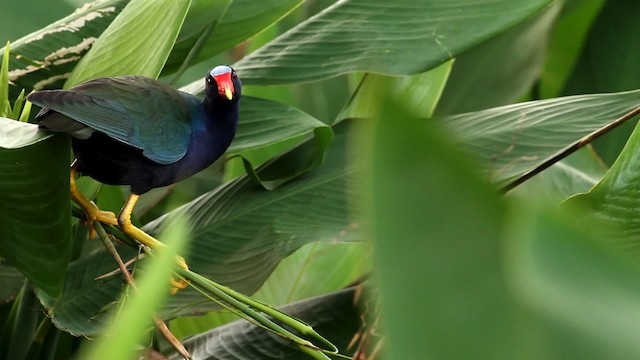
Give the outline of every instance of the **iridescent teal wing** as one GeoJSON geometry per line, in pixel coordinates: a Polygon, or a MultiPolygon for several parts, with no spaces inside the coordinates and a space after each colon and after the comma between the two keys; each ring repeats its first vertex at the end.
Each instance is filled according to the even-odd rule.
{"type": "Polygon", "coordinates": [[[142,150],[144,156],[158,163],[165,164],[176,162],[186,154],[191,135],[191,107],[196,106],[198,99],[188,94],[180,92],[158,81],[140,76],[124,76],[112,78],[101,78],[84,83],[69,90],[60,90],[42,91],[31,94],[28,100],[46,109],[36,116],[41,123],[53,131],[64,131],[69,132],[78,131],[79,123],[92,130],[101,132],[112,138],[142,150]],[[60,117],[51,116],[51,110],[64,115],[71,121],[60,121],[60,117]],[[47,117],[54,119],[51,126],[47,125],[47,117]]]}

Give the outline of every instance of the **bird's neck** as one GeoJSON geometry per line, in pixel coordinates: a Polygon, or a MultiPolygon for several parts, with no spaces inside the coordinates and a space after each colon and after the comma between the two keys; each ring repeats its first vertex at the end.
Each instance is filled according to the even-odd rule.
{"type": "Polygon", "coordinates": [[[206,115],[207,121],[207,127],[211,127],[220,129],[235,128],[237,127],[239,105],[237,100],[231,102],[220,99],[211,100],[206,96],[202,103],[203,111],[206,115]]]}

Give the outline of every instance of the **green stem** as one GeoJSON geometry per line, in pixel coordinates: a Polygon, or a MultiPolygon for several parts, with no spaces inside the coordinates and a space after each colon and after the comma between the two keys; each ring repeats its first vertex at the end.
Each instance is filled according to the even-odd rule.
{"type": "Polygon", "coordinates": [[[338,350],[333,344],[318,333],[309,325],[300,320],[290,316],[271,306],[247,296],[244,295],[228,287],[221,285],[209,280],[212,285],[235,299],[249,306],[270,316],[286,325],[291,327],[300,333],[318,340],[331,349],[326,351],[337,354],[338,350]]]}
{"type": "MultiPolygon", "coordinates": [[[[256,301],[240,294],[239,299],[235,298],[239,293],[218,284],[194,272],[181,268],[177,268],[176,271],[179,275],[185,277],[223,301],[247,315],[266,328],[280,335],[293,341],[300,347],[302,351],[311,355],[318,359],[329,359],[322,351],[324,350],[319,348],[309,341],[301,338],[273,322],[252,309],[248,304],[256,303],[256,301]]],[[[289,322],[294,329],[301,332],[306,330],[309,326],[298,321],[293,321],[289,322]]],[[[281,318],[284,314],[270,307],[266,307],[266,314],[275,318],[275,315],[281,318]]],[[[331,343],[331,348],[336,348],[331,343]]]]}
{"type": "MultiPolygon", "coordinates": [[[[180,267],[176,267],[176,273],[201,287],[218,299],[243,313],[265,328],[293,341],[300,347],[302,351],[311,355],[318,359],[331,359],[323,353],[338,353],[338,349],[330,342],[315,331],[311,326],[280,311],[270,306],[251,298],[189,270],[180,267]],[[289,326],[302,334],[314,338],[331,349],[324,349],[315,345],[311,342],[294,334],[258,313],[254,309],[260,311],[289,326]]],[[[134,242],[125,234],[116,227],[108,226],[96,226],[99,236],[104,236],[108,232],[124,242],[131,245],[136,246],[134,242]]],[[[81,218],[85,215],[80,209],[78,213],[73,213],[81,218]]],[[[148,250],[147,255],[153,255],[152,251],[148,250]]]]}

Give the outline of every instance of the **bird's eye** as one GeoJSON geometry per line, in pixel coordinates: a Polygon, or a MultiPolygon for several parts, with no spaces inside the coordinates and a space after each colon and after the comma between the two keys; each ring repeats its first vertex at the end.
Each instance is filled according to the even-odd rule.
{"type": "Polygon", "coordinates": [[[232,71],[232,78],[235,79],[237,78],[237,75],[235,71],[232,71]]]}

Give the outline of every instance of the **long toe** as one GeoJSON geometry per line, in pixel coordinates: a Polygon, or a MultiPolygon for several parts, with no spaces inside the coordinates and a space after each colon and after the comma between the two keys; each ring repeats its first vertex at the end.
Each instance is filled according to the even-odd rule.
{"type": "Polygon", "coordinates": [[[113,212],[100,210],[95,204],[91,203],[93,206],[84,209],[87,216],[85,223],[90,229],[89,234],[89,239],[94,239],[96,235],[95,229],[93,227],[93,222],[97,221],[105,223],[112,225],[116,225],[118,224],[116,216],[113,212]]]}
{"type": "Polygon", "coordinates": [[[92,222],[98,221],[112,225],[118,225],[117,218],[113,212],[100,210],[92,201],[91,206],[84,209],[87,216],[86,224],[90,225],[94,224],[92,222]]]}
{"type": "MultiPolygon", "coordinates": [[[[178,291],[187,287],[189,283],[186,279],[180,278],[182,279],[171,279],[171,283],[172,287],[170,291],[172,295],[175,295],[178,291]]],[[[176,261],[177,265],[186,270],[190,270],[186,262],[183,257],[179,256],[176,257],[176,261]]]]}
{"type": "Polygon", "coordinates": [[[180,256],[177,256],[177,261],[176,259],[177,265],[186,270],[189,270],[189,268],[184,258],[180,256]]]}
{"type": "Polygon", "coordinates": [[[175,295],[178,291],[186,288],[189,284],[188,280],[182,279],[173,279],[173,277],[170,281],[172,287],[171,287],[170,291],[171,295],[175,295]]]}
{"type": "Polygon", "coordinates": [[[110,225],[114,225],[117,226],[118,222],[115,213],[110,211],[105,211],[99,210],[96,220],[110,225]]]}

